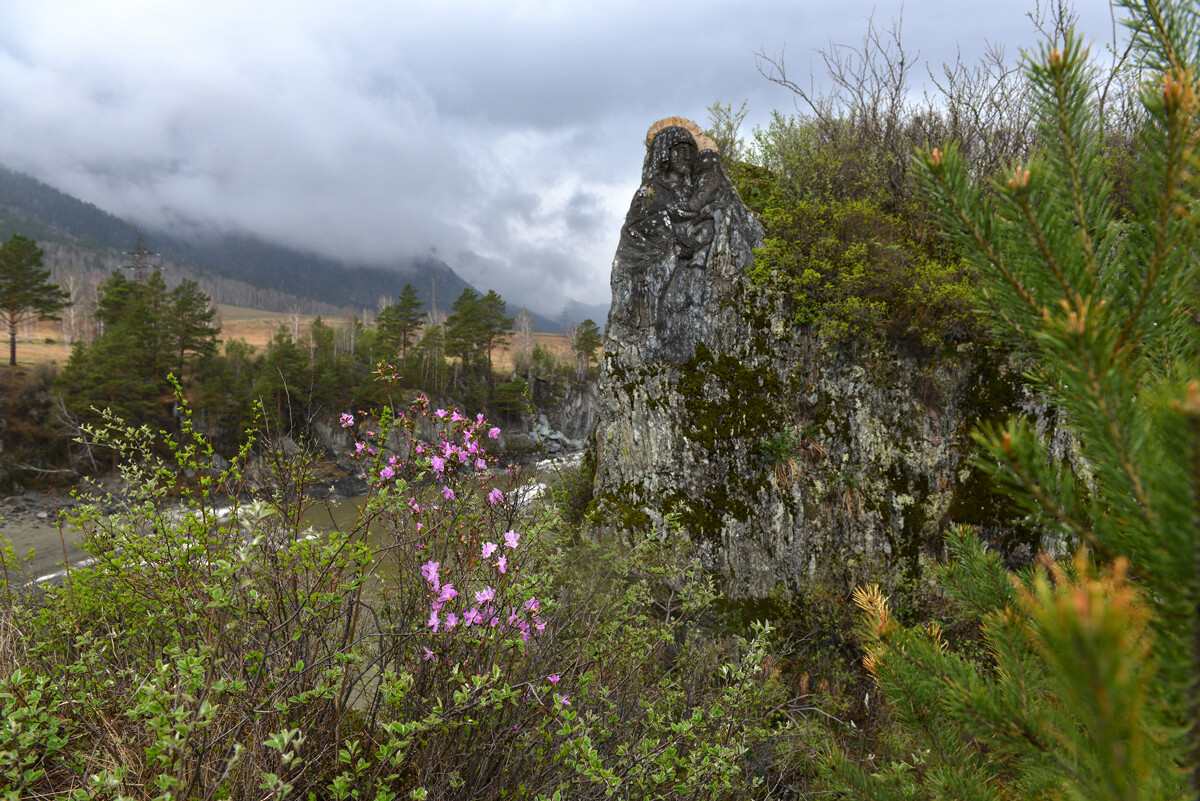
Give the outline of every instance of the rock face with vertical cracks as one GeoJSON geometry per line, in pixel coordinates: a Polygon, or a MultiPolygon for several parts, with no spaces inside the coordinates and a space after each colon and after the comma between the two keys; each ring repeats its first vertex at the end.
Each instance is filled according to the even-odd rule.
{"type": "Polygon", "coordinates": [[[655,530],[673,520],[699,542],[702,555],[730,597],[764,597],[780,586],[798,590],[815,576],[848,582],[890,571],[896,575],[936,550],[948,522],[972,523],[1009,553],[1039,546],[1017,511],[991,491],[987,478],[970,466],[971,432],[978,423],[1030,412],[1063,456],[1070,446],[1019,381],[1019,370],[1007,355],[974,344],[934,355],[893,347],[829,346],[791,322],[783,301],[763,295],[746,277],[763,229],[740,200],[723,169],[715,146],[689,121],[671,117],[651,126],[640,186],[631,203],[612,268],[612,298],[599,388],[594,523],[600,530],[655,530]]]}

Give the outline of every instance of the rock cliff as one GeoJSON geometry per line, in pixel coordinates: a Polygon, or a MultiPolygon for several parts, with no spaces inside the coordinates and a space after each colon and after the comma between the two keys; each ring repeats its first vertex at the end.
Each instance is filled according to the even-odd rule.
{"type": "Polygon", "coordinates": [[[689,121],[671,117],[650,128],[642,178],[622,230],[612,269],[612,299],[599,387],[594,520],[598,527],[626,531],[662,526],[668,517],[700,541],[702,554],[732,597],[764,597],[780,585],[795,590],[819,573],[832,573],[849,581],[888,570],[898,574],[938,548],[945,524],[951,520],[983,525],[1009,548],[1031,546],[1016,514],[989,491],[986,478],[969,468],[970,432],[980,420],[997,419],[1022,408],[1037,411],[1007,356],[979,345],[962,346],[954,353],[928,354],[895,347],[831,346],[793,325],[777,300],[762,294],[745,276],[763,232],[728,180],[714,145],[689,121]]]}

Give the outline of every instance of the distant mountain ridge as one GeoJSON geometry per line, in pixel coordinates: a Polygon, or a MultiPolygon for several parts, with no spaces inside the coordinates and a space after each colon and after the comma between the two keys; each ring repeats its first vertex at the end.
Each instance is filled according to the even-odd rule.
{"type": "MultiPolygon", "coordinates": [[[[148,247],[171,265],[187,272],[229,279],[267,290],[271,305],[287,304],[287,295],[312,300],[317,313],[331,313],[323,310],[341,306],[345,313],[358,313],[363,309],[374,310],[381,295],[394,299],[406,283],[412,283],[426,309],[448,310],[465,288],[476,289],[441,260],[431,254],[412,256],[388,267],[344,263],[312,253],[276,245],[249,234],[228,234],[208,240],[192,240],[145,228],[148,247]]],[[[22,173],[0,166],[0,238],[6,239],[15,232],[55,246],[53,253],[68,252],[73,263],[107,270],[128,260],[124,254],[136,245],[139,227],[22,173]]],[[[562,332],[562,321],[532,313],[536,331],[562,332]]],[[[510,315],[515,314],[521,303],[505,297],[510,315]]],[[[577,317],[568,311],[568,320],[581,320],[588,315],[577,317]]]]}

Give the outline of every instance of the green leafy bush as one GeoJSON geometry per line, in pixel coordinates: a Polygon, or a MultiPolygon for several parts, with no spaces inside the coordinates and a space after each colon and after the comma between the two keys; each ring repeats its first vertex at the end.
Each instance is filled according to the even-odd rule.
{"type": "MultiPolygon", "coordinates": [[[[0,669],[10,728],[0,734],[1,769],[31,796],[181,798],[375,797],[476,798],[720,797],[759,794],[762,780],[781,771],[772,748],[790,724],[768,710],[787,707],[777,683],[765,670],[770,628],[758,627],[748,639],[715,635],[703,625],[716,593],[682,533],[670,530],[631,544],[564,543],[551,512],[517,505],[518,472],[500,470],[484,447],[499,430],[421,398],[403,412],[390,405],[368,421],[342,415],[372,489],[352,525],[317,535],[309,526],[319,467],[304,450],[264,443],[248,446],[227,470],[215,470],[210,446],[184,415],[181,435],[162,446],[152,432],[110,422],[90,434],[119,451],[129,489],[109,516],[87,504],[72,515],[94,563],[73,567],[63,585],[38,596],[8,593],[2,610],[0,647],[0,669]]],[[[390,387],[391,371],[381,364],[383,384],[390,387]]]]}

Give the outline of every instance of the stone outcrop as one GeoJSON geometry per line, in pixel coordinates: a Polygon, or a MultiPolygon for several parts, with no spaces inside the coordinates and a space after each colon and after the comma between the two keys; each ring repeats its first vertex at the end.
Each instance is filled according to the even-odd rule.
{"type": "Polygon", "coordinates": [[[1000,503],[964,456],[974,447],[969,434],[978,422],[1035,406],[1006,356],[974,345],[936,356],[895,347],[827,346],[807,331],[794,327],[779,303],[761,294],[745,276],[763,232],[728,180],[714,146],[691,123],[674,117],[651,128],[642,179],[623,227],[612,269],[612,298],[599,389],[594,520],[598,527],[625,531],[659,527],[671,520],[699,540],[702,554],[731,597],[764,597],[780,585],[796,590],[818,573],[832,572],[849,580],[913,565],[937,547],[948,520],[980,524],[1011,546],[1027,535],[1015,511],[1000,503]]]}

